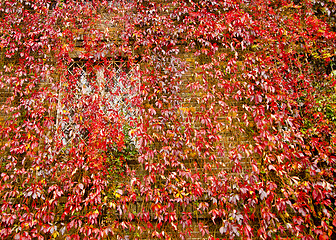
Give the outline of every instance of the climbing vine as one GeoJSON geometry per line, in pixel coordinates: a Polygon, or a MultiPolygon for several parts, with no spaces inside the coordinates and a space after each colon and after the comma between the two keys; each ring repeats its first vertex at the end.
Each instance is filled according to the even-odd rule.
{"type": "Polygon", "coordinates": [[[0,140],[0,238],[6,239],[187,239],[191,237],[209,239],[334,239],[336,234],[335,193],[335,63],[336,53],[335,2],[330,0],[310,1],[266,0],[194,1],[102,1],[2,0],[0,4],[0,140]]]}

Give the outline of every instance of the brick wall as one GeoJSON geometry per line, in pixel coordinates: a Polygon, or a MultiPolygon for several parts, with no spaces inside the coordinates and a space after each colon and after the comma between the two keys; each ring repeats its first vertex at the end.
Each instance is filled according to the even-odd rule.
{"type": "MultiPolygon", "coordinates": [[[[220,129],[222,138],[215,144],[221,145],[224,150],[224,155],[217,155],[217,162],[220,163],[220,167],[213,169],[213,172],[218,172],[222,171],[231,172],[233,164],[230,158],[230,151],[234,150],[239,144],[248,144],[252,141],[248,134],[244,134],[234,128],[235,126],[240,125],[236,118],[244,113],[243,112],[240,101],[228,98],[230,99],[224,103],[231,107],[227,107],[227,115],[220,116],[219,121],[223,123],[223,127],[220,129]],[[228,109],[237,109],[233,111],[228,109]]],[[[201,110],[198,100],[207,93],[201,90],[195,92],[195,91],[186,86],[197,81],[202,82],[202,78],[201,75],[202,69],[196,67],[195,61],[199,61],[201,59],[195,59],[194,53],[187,53],[183,51],[184,46],[182,44],[179,49],[181,49],[179,57],[184,60],[189,64],[189,70],[182,76],[180,88],[180,112],[177,112],[181,121],[184,121],[186,113],[190,114],[195,129],[201,129],[204,127],[200,120],[196,120],[196,117],[200,115],[201,110]]],[[[189,239],[202,239],[202,235],[198,229],[198,223],[201,222],[210,226],[210,232],[215,234],[216,236],[220,236],[219,231],[219,225],[214,225],[208,215],[193,215],[193,231],[189,239]]],[[[199,164],[199,171],[202,171],[202,167],[209,159],[197,156],[195,150],[187,147],[183,150],[188,154],[189,158],[185,161],[185,166],[192,168],[195,161],[199,164]]],[[[144,170],[144,166],[140,165],[135,159],[129,162],[130,167],[137,171],[137,177],[141,178],[148,173],[144,170]]],[[[2,87],[0,90],[0,104],[4,104],[6,98],[12,95],[12,93],[8,87],[2,87]]],[[[136,205],[130,207],[136,209],[133,211],[138,212],[144,207],[142,199],[139,199],[136,205]]],[[[76,51],[70,54],[74,58],[78,58],[82,50],[80,44],[79,44],[76,51]]],[[[3,110],[0,114],[1,124],[5,125],[5,119],[10,118],[3,110]]],[[[243,168],[248,168],[248,161],[242,160],[243,168]]],[[[208,202],[212,201],[208,198],[204,197],[203,201],[208,202]]],[[[41,86],[47,86],[50,84],[45,82],[41,86]]],[[[214,103],[216,107],[220,107],[218,103],[214,103]]],[[[193,208],[186,211],[194,212],[193,208]]],[[[242,151],[242,158],[246,157],[242,151]]],[[[79,32],[77,33],[80,35],[83,33],[79,32]]],[[[2,57],[2,61],[4,62],[4,57],[2,57]]],[[[56,75],[54,79],[58,78],[56,75]]]]}

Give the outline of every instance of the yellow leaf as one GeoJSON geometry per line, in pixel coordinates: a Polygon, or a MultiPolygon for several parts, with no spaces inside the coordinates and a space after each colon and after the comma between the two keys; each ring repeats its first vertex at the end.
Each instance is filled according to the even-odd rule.
{"type": "Polygon", "coordinates": [[[59,235],[58,231],[54,231],[52,235],[53,238],[55,238],[59,235]]]}
{"type": "Polygon", "coordinates": [[[110,207],[111,207],[115,209],[116,208],[116,204],[111,202],[109,203],[110,207]]]}
{"type": "Polygon", "coordinates": [[[182,196],[179,192],[175,194],[175,198],[182,198],[182,196]]]}
{"type": "Polygon", "coordinates": [[[116,198],[120,198],[121,195],[117,192],[119,191],[115,191],[114,194],[116,198]]]}

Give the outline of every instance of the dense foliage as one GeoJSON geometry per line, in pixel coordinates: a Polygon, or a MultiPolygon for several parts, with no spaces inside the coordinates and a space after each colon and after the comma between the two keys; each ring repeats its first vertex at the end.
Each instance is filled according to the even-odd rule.
{"type": "Polygon", "coordinates": [[[336,137],[335,133],[336,35],[336,5],[334,0],[272,0],[253,0],[145,1],[1,0],[0,5],[0,80],[2,121],[0,127],[0,238],[5,239],[156,239],[184,239],[191,236],[208,239],[332,239],[336,237],[335,189],[336,137]]]}

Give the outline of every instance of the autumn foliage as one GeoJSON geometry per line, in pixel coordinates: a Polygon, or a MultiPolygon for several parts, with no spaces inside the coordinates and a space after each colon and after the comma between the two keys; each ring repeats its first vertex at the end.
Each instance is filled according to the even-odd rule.
{"type": "Polygon", "coordinates": [[[0,149],[0,239],[187,239],[192,237],[210,239],[336,239],[335,191],[336,137],[336,87],[336,3],[332,0],[303,0],[299,1],[277,0],[199,0],[145,1],[1,0],[0,5],[0,92],[1,100],[0,149]]]}

